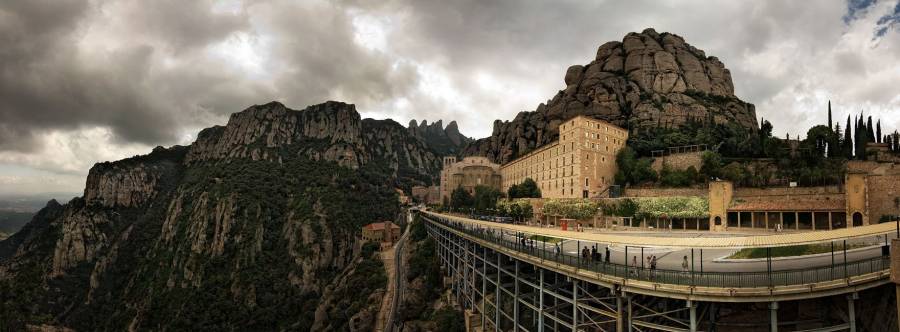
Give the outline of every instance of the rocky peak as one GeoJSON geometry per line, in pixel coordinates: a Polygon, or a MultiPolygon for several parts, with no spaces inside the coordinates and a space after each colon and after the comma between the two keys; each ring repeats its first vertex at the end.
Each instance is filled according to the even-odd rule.
{"type": "Polygon", "coordinates": [[[758,128],[754,106],[735,97],[731,73],[720,60],[689,44],[680,36],[668,32],[659,33],[652,29],[646,29],[640,33],[629,33],[620,41],[610,41],[599,46],[594,59],[586,65],[574,65],[568,68],[563,78],[565,88],[530,112],[520,112],[513,121],[495,121],[492,135],[468,145],[462,154],[488,156],[497,162],[505,163],[558,137],[558,124],[579,114],[607,121],[635,132],[660,126],[677,127],[692,119],[714,124],[735,123],[752,131],[758,128]]]}
{"type": "MultiPolygon", "coordinates": [[[[98,204],[105,207],[136,207],[146,202],[155,196],[162,179],[167,174],[179,167],[187,148],[180,146],[174,146],[170,148],[157,147],[148,155],[138,156],[114,162],[104,162],[95,164],[89,171],[84,192],[84,199],[89,204],[98,204]]],[[[54,200],[47,205],[59,204],[54,200]]]]}
{"type": "Polygon", "coordinates": [[[469,143],[471,139],[461,134],[455,121],[451,121],[445,128],[443,125],[443,120],[438,120],[430,124],[424,119],[418,126],[416,120],[411,120],[407,129],[410,134],[422,141],[441,155],[457,154],[462,149],[465,144],[469,143]]]}

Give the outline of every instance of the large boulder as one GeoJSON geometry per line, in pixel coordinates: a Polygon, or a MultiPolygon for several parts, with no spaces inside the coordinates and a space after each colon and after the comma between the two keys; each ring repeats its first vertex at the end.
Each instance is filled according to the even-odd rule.
{"type": "Polygon", "coordinates": [[[671,127],[683,124],[690,119],[700,119],[718,124],[735,123],[751,130],[756,130],[757,124],[754,106],[734,96],[734,89],[730,72],[718,58],[707,56],[705,52],[690,45],[680,36],[665,32],[659,33],[652,29],[646,29],[640,33],[629,33],[620,41],[606,42],[598,48],[594,61],[584,65],[574,65],[568,68],[564,77],[565,87],[549,100],[539,105],[534,112],[522,112],[512,121],[494,121],[492,136],[471,142],[463,151],[463,155],[480,155],[489,157],[500,163],[504,163],[558,138],[558,124],[576,115],[586,115],[630,129],[638,130],[663,124],[671,127]]]}

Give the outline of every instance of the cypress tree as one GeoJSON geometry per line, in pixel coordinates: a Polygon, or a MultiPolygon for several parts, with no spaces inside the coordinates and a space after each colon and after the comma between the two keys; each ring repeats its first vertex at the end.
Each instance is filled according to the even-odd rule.
{"type": "Polygon", "coordinates": [[[829,128],[833,130],[834,126],[833,128],[832,116],[831,103],[829,99],[828,104],[828,124],[829,128]]]}
{"type": "Polygon", "coordinates": [[[864,113],[861,113],[860,117],[857,120],[855,135],[855,153],[856,159],[864,160],[865,156],[865,148],[867,137],[865,124],[864,120],[864,113]]]}
{"type": "Polygon", "coordinates": [[[893,146],[893,151],[898,152],[900,152],[900,131],[899,133],[896,129],[895,132],[893,134],[893,142],[894,148],[893,146]]]}
{"type": "Polygon", "coordinates": [[[876,138],[874,132],[874,128],[871,115],[867,118],[866,126],[867,134],[868,134],[867,139],[867,143],[870,142],[876,142],[876,138]]]}
{"type": "Polygon", "coordinates": [[[899,133],[896,129],[893,135],[894,151],[900,152],[900,131],[899,133]]]}
{"type": "Polygon", "coordinates": [[[881,129],[880,118],[877,122],[876,129],[876,136],[878,140],[878,143],[882,143],[883,142],[882,138],[882,134],[881,129]]]}
{"type": "Polygon", "coordinates": [[[853,155],[853,139],[851,135],[851,128],[850,115],[848,114],[846,125],[844,129],[844,138],[843,145],[845,154],[848,159],[852,159],[853,155]]]}

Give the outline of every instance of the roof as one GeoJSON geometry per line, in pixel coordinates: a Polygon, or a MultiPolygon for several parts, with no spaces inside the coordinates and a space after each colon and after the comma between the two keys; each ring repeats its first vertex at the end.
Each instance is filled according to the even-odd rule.
{"type": "Polygon", "coordinates": [[[401,228],[397,225],[389,222],[376,222],[364,226],[365,229],[376,231],[380,230],[384,230],[385,226],[385,224],[390,223],[392,229],[397,229],[401,228]]]}
{"type": "Polygon", "coordinates": [[[817,212],[838,211],[842,212],[846,210],[846,201],[844,197],[829,199],[755,199],[751,199],[736,197],[731,204],[727,211],[744,211],[751,212],[756,211],[760,212],[773,211],[801,211],[806,212],[813,211],[817,212]]]}
{"type": "Polygon", "coordinates": [[[897,225],[893,223],[885,223],[826,231],[814,231],[798,233],[782,233],[774,235],[765,235],[722,237],[669,237],[611,234],[565,231],[553,228],[546,228],[481,221],[425,211],[423,213],[469,224],[506,231],[536,234],[571,240],[577,240],[635,247],[699,248],[711,249],[732,249],[787,246],[820,243],[855,238],[866,237],[896,232],[897,225]]]}

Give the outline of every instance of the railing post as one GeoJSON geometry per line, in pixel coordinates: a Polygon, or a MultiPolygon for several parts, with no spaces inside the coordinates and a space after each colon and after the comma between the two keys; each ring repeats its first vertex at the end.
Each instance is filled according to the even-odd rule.
{"type": "Polygon", "coordinates": [[[831,249],[831,269],[830,267],[831,280],[834,280],[834,267],[835,263],[834,250],[834,240],[830,241],[831,249]]]}
{"type": "Polygon", "coordinates": [[[843,240],[843,253],[844,261],[843,259],[844,274],[844,278],[849,278],[849,276],[847,272],[847,247],[846,240],[843,240]]]}
{"type": "Polygon", "coordinates": [[[770,287],[774,287],[774,283],[772,273],[771,247],[767,247],[766,249],[767,259],[767,272],[769,280],[769,283],[770,287]]]}
{"type": "Polygon", "coordinates": [[[696,286],[695,282],[694,271],[694,250],[695,249],[691,248],[691,262],[690,266],[691,270],[691,282],[692,286],[696,286]]]}

